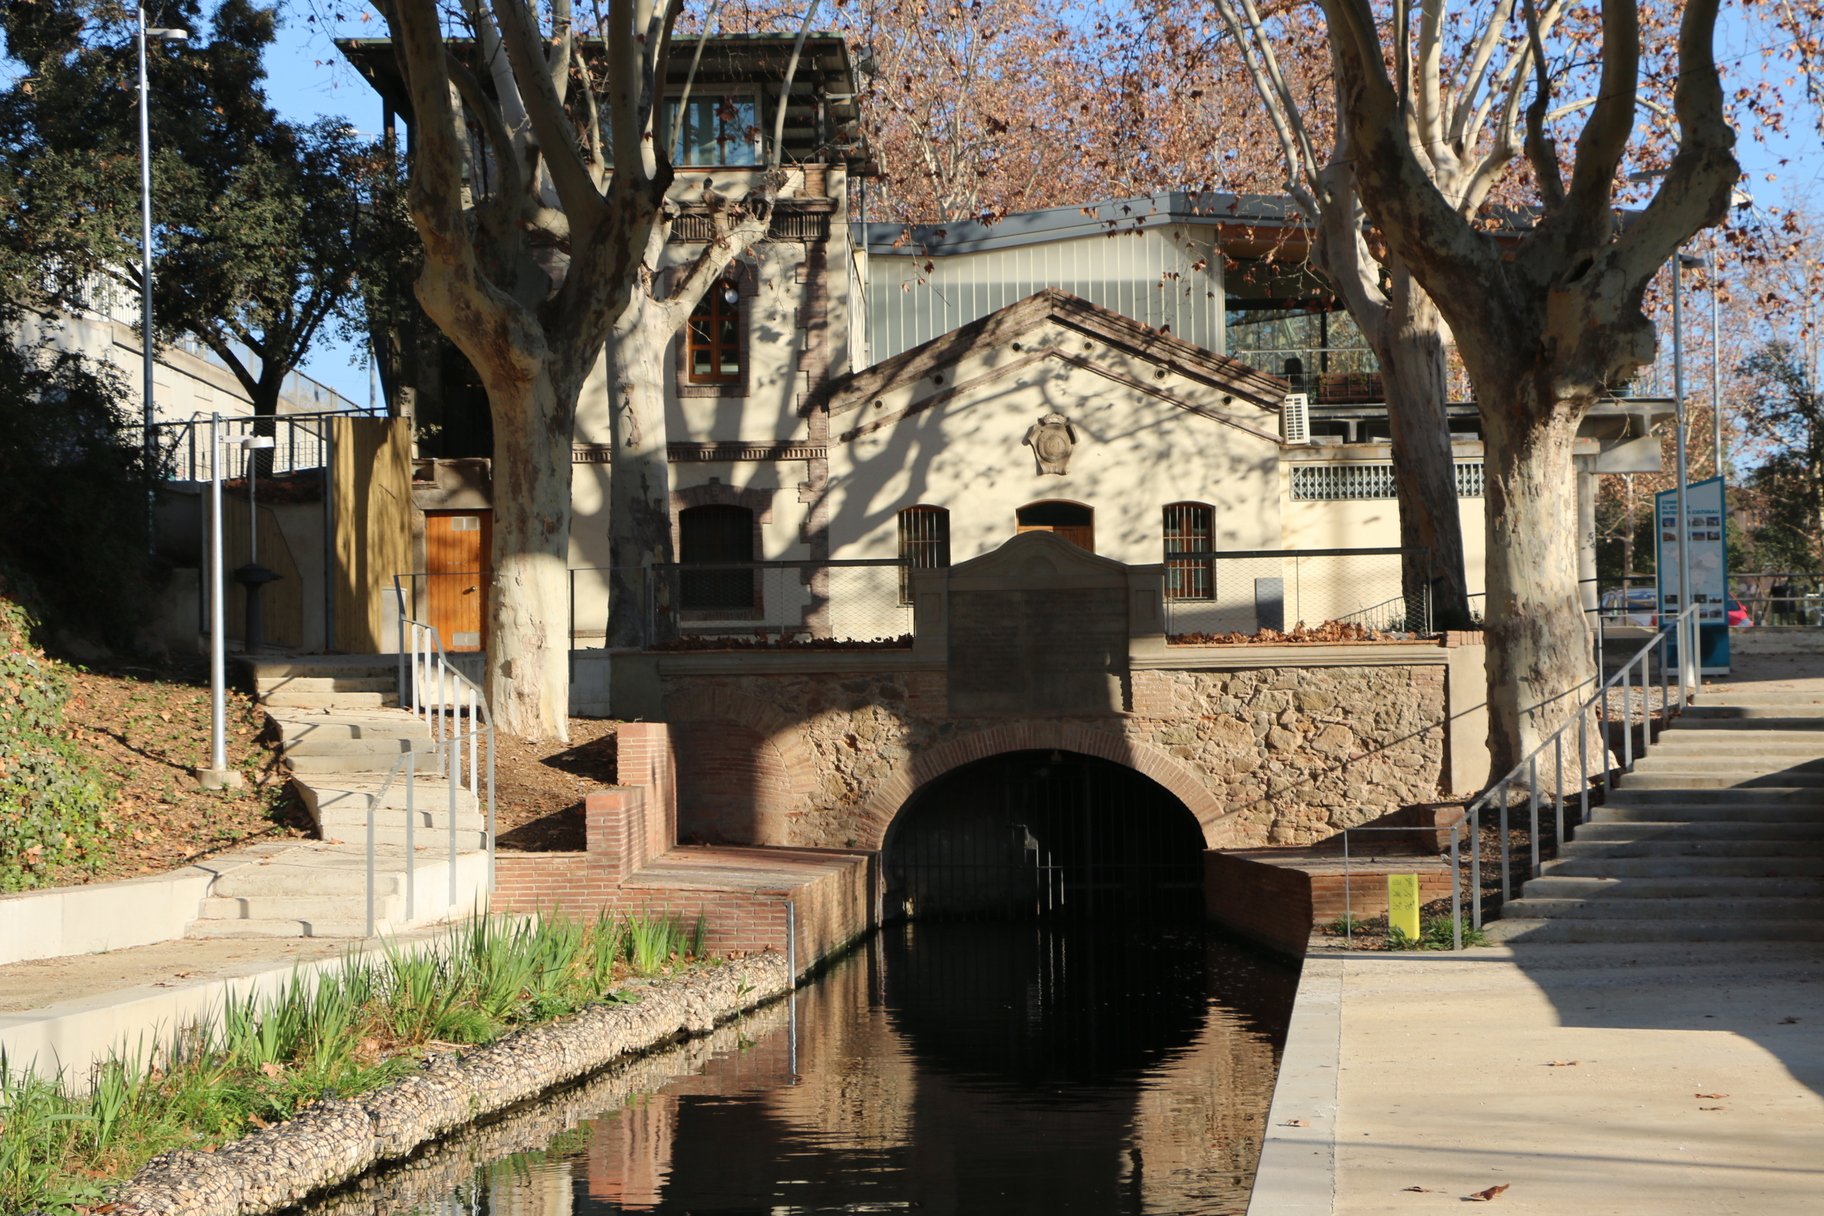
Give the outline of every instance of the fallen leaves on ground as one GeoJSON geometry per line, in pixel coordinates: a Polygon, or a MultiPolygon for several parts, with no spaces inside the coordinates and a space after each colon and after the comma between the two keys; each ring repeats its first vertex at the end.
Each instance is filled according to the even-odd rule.
{"type": "Polygon", "coordinates": [[[1582,1062],[1578,1060],[1553,1060],[1548,1062],[1547,1066],[1556,1068],[1577,1066],[1582,1062]]]}
{"type": "Polygon", "coordinates": [[[1511,1184],[1499,1184],[1465,1197],[1469,1201],[1487,1202],[1492,1201],[1508,1190],[1511,1184]]]}

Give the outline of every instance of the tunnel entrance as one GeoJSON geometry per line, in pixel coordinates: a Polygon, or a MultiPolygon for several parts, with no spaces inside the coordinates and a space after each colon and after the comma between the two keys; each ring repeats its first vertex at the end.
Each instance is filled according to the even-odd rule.
{"type": "Polygon", "coordinates": [[[1201,917],[1203,833],[1195,818],[1177,797],[1155,782],[1114,762],[1073,752],[1035,750],[1006,753],[962,766],[918,789],[896,818],[882,848],[886,919],[979,919],[1143,916],[1178,918],[1201,917]]]}

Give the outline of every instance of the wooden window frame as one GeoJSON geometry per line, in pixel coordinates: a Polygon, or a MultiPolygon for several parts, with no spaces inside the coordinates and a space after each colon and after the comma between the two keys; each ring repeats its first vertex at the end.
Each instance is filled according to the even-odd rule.
{"type": "Polygon", "coordinates": [[[1162,510],[1163,559],[1166,570],[1164,598],[1170,601],[1210,601],[1216,599],[1215,540],[1215,509],[1210,504],[1191,501],[1168,503],[1162,510]]]}
{"type": "MultiPolygon", "coordinates": [[[[729,273],[714,284],[692,312],[676,339],[676,383],[678,397],[744,397],[748,395],[751,370],[751,300],[755,292],[755,269],[743,263],[736,263],[729,268],[729,273]],[[734,310],[736,321],[738,373],[732,377],[697,380],[693,378],[692,353],[697,347],[692,340],[693,328],[700,310],[707,305],[711,306],[712,318],[726,310],[734,310]],[[723,294],[731,287],[738,293],[738,301],[730,306],[723,294]]],[[[722,349],[719,343],[713,349],[722,349]]]]}

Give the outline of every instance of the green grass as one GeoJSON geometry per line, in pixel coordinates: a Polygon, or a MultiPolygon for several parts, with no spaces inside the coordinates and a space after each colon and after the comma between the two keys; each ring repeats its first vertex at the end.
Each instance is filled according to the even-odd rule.
{"type": "Polygon", "coordinates": [[[587,923],[556,916],[513,922],[478,917],[456,931],[443,949],[412,952],[390,946],[382,959],[351,959],[316,978],[295,974],[269,999],[226,1000],[219,1015],[163,1044],[143,1042],[96,1065],[87,1095],[71,1096],[61,1077],[51,1080],[14,1070],[0,1054],[0,1212],[38,1211],[70,1216],[102,1203],[109,1183],[130,1176],[153,1155],[170,1149],[211,1147],[285,1119],[320,1097],[366,1093],[415,1068],[429,1045],[478,1045],[615,996],[615,985],[630,972],[645,976],[701,952],[702,924],[690,933],[674,918],[644,914],[620,919],[607,914],[587,923]]]}

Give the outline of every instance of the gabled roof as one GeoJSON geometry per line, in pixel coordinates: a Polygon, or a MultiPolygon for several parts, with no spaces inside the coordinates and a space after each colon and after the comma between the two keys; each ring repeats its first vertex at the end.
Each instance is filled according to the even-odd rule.
{"type": "MultiPolygon", "coordinates": [[[[819,397],[833,419],[854,412],[883,393],[917,381],[987,348],[1018,348],[1023,336],[1053,324],[1082,333],[1113,349],[1145,360],[1174,375],[1216,391],[1225,405],[1243,407],[1237,417],[1200,407],[1170,387],[1120,376],[1086,358],[1055,350],[1034,352],[1029,359],[1058,358],[1185,409],[1278,441],[1276,421],[1259,426],[1277,416],[1289,387],[1286,381],[1142,324],[1059,289],[1049,288],[858,372],[831,382],[819,397]],[[1249,408],[1259,412],[1253,420],[1245,415],[1249,408]]],[[[870,417],[865,424],[840,431],[832,424],[833,437],[844,442],[944,401],[974,385],[956,384],[891,415],[870,417]]],[[[1028,360],[1013,360],[994,376],[1017,373],[1028,360]]]]}

